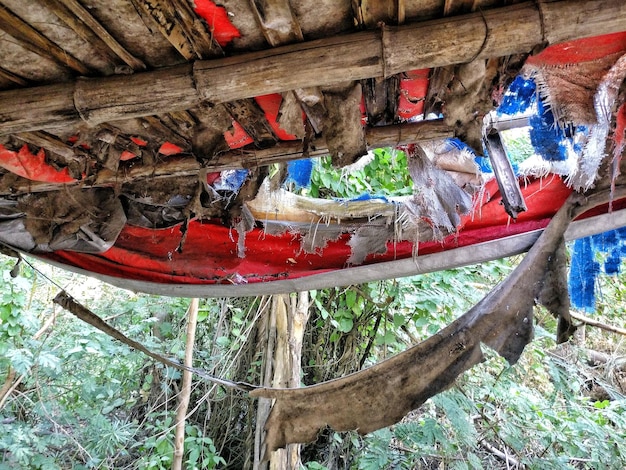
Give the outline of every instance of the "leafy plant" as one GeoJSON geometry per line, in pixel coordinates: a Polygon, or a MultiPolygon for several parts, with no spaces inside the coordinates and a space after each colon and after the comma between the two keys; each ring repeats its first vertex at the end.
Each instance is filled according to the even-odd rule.
{"type": "Polygon", "coordinates": [[[304,192],[312,197],[329,198],[333,197],[342,198],[357,198],[366,193],[375,196],[399,196],[413,194],[413,184],[408,172],[406,156],[404,152],[389,148],[381,148],[373,150],[373,159],[361,169],[351,169],[348,173],[333,167],[330,157],[324,157],[319,159],[312,174],[311,187],[304,192]],[[394,169],[391,173],[388,168],[394,169]]]}

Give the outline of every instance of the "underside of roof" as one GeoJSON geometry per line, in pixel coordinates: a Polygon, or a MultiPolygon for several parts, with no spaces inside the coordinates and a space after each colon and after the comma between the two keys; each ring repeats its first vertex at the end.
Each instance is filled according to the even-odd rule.
{"type": "Polygon", "coordinates": [[[626,6],[623,2],[574,0],[523,2],[512,0],[257,0],[253,2],[196,0],[42,0],[36,1],[0,0],[0,239],[5,251],[18,250],[135,290],[174,295],[201,296],[287,292],[412,274],[501,257],[527,250],[572,192],[611,190],[605,204],[581,216],[567,236],[571,239],[626,225],[620,173],[624,143],[624,79],[626,72],[626,6]],[[350,201],[322,200],[292,194],[285,182],[296,177],[290,163],[330,154],[334,165],[351,171],[366,163],[369,150],[390,146],[406,152],[414,196],[350,201]],[[539,136],[533,143],[540,161],[520,172],[510,164],[500,136],[505,129],[530,123],[539,136]],[[527,107],[525,114],[506,114],[527,107]]]}

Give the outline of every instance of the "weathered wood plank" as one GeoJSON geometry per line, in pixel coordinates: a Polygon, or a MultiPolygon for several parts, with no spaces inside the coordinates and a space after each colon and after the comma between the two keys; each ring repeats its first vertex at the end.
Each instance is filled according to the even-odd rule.
{"type": "Polygon", "coordinates": [[[366,109],[369,125],[376,126],[392,124],[396,118],[398,104],[399,90],[399,76],[393,76],[386,79],[381,77],[369,79],[362,81],[363,93],[365,100],[366,109]]]}
{"type": "Polygon", "coordinates": [[[76,0],[43,0],[44,5],[75,31],[79,36],[96,48],[108,57],[116,57],[120,59],[129,66],[132,70],[144,70],[146,67],[144,63],[129,52],[76,0]]]}
{"type": "Polygon", "coordinates": [[[210,35],[200,20],[191,9],[189,3],[185,0],[132,0],[138,11],[151,19],[158,29],[185,59],[205,59],[221,55],[221,49],[218,44],[212,41],[210,35]]]}
{"type": "Polygon", "coordinates": [[[85,65],[60,47],[20,18],[14,14],[7,8],[0,4],[0,28],[19,42],[22,46],[31,51],[44,57],[48,57],[58,63],[68,67],[83,75],[88,75],[92,72],[85,65]]]}
{"type": "MultiPolygon", "coordinates": [[[[98,124],[110,121],[119,120],[122,115],[127,118],[149,116],[163,112],[182,111],[194,106],[201,101],[195,90],[191,68],[191,64],[185,64],[171,68],[158,70],[152,72],[121,76],[115,76],[98,79],[88,79],[82,78],[76,81],[72,101],[81,118],[90,125],[94,127],[98,124]]],[[[0,104],[4,100],[0,94],[0,104]]]]}
{"type": "Polygon", "coordinates": [[[561,0],[542,4],[544,22],[535,3],[525,3],[483,12],[393,28],[385,27],[382,37],[379,31],[363,32],[274,48],[270,50],[214,60],[195,62],[192,73],[190,64],[122,77],[110,77],[35,88],[0,92],[0,135],[59,126],[64,123],[75,123],[79,115],[91,125],[109,121],[187,109],[204,101],[218,103],[311,86],[331,86],[347,81],[394,74],[402,71],[467,62],[475,58],[497,57],[526,52],[547,39],[552,43],[571,39],[626,30],[626,2],[613,2],[609,0],[561,0]],[[42,113],[42,103],[32,100],[33,93],[46,100],[42,113]],[[577,20],[575,27],[565,27],[568,18],[577,20]],[[577,10],[582,8],[586,15],[580,15],[577,10]]]}
{"type": "Polygon", "coordinates": [[[475,0],[445,0],[443,12],[444,16],[450,16],[458,14],[471,12],[475,10],[475,0]]]}
{"type": "Polygon", "coordinates": [[[380,21],[386,24],[400,24],[398,14],[401,7],[399,0],[359,0],[353,2],[353,7],[357,21],[368,28],[375,28],[380,21]]]}
{"type": "Polygon", "coordinates": [[[210,61],[202,61],[194,63],[194,77],[202,99],[212,102],[221,102],[308,87],[339,85],[353,80],[382,75],[383,68],[380,32],[370,31],[283,46],[268,50],[245,54],[246,59],[242,61],[243,55],[210,61]]]}
{"type": "Polygon", "coordinates": [[[44,148],[62,157],[65,163],[68,165],[72,162],[81,162],[84,164],[87,152],[81,149],[70,146],[52,135],[42,131],[36,132],[28,132],[17,134],[14,136],[25,142],[35,146],[44,148]]]}
{"type": "Polygon", "coordinates": [[[566,1],[550,0],[543,0],[539,3],[543,17],[545,41],[549,44],[557,43],[584,37],[593,36],[626,30],[626,18],[624,14],[626,10],[626,1],[598,0],[593,1],[583,0],[570,0],[566,1]]]}
{"type": "MultiPolygon", "coordinates": [[[[385,27],[383,34],[383,46],[385,57],[385,77],[407,70],[440,67],[453,64],[470,62],[475,59],[505,56],[528,51],[543,41],[541,14],[534,3],[524,3],[507,7],[435,20],[422,24],[417,24],[400,27],[385,27]],[[417,29],[420,39],[416,40],[417,29]]],[[[589,31],[590,35],[597,35],[599,30],[589,31]]],[[[551,25],[546,24],[546,30],[551,25]]]]}
{"type": "Polygon", "coordinates": [[[168,0],[172,3],[175,10],[175,16],[178,20],[189,41],[200,59],[207,59],[213,57],[223,56],[223,51],[217,42],[213,40],[205,25],[198,16],[194,13],[188,0],[168,0]]]}

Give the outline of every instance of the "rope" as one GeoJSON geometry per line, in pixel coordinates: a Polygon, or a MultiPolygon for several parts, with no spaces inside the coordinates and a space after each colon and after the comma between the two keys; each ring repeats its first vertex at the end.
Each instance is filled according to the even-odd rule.
{"type": "MultiPolygon", "coordinates": [[[[187,371],[192,373],[207,381],[212,382],[225,387],[249,392],[260,387],[244,382],[237,382],[215,376],[210,374],[204,370],[198,368],[185,366],[172,359],[163,356],[150,350],[138,342],[129,338],[121,332],[84,306],[78,302],[68,294],[62,286],[48,276],[27,260],[23,258],[19,252],[12,250],[6,254],[17,258],[16,266],[11,270],[11,275],[15,277],[14,272],[21,262],[25,263],[32,269],[53,285],[59,289],[59,293],[54,297],[53,302],[67,310],[81,320],[87,323],[111,337],[145,354],[158,362],[182,371],[187,371]]],[[[4,248],[11,249],[0,241],[0,245],[4,248]]]]}
{"type": "Polygon", "coordinates": [[[125,344],[145,354],[163,364],[177,369],[183,371],[188,371],[208,381],[230,388],[242,390],[247,392],[261,387],[243,382],[236,382],[211,375],[202,369],[186,366],[152,351],[148,349],[140,343],[129,338],[95,314],[72,298],[65,290],[61,290],[53,300],[53,302],[59,305],[83,321],[91,325],[97,329],[125,344]]]}

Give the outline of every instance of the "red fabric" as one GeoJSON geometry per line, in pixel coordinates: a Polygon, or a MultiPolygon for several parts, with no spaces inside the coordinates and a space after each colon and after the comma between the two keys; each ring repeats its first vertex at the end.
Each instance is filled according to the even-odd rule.
{"type": "Polygon", "coordinates": [[[232,123],[232,131],[228,131],[224,132],[224,137],[227,143],[231,149],[241,148],[246,145],[253,143],[254,141],[246,132],[243,128],[238,122],[233,120],[232,123]]]}
{"type": "Polygon", "coordinates": [[[194,11],[206,21],[213,37],[223,48],[234,39],[241,36],[239,31],[230,21],[228,17],[228,13],[224,7],[218,6],[211,0],[194,0],[194,11]]]}
{"type": "MultiPolygon", "coordinates": [[[[267,120],[275,135],[280,140],[296,140],[295,136],[288,133],[280,127],[277,121],[282,98],[281,94],[270,94],[256,97],[255,101],[263,111],[267,120]]],[[[233,121],[233,129],[224,133],[225,139],[231,149],[240,148],[255,142],[247,133],[241,125],[237,122],[233,121]]]]}
{"type": "Polygon", "coordinates": [[[422,114],[424,107],[424,99],[428,90],[430,69],[421,69],[408,72],[406,72],[400,81],[400,94],[398,102],[398,116],[402,119],[409,119],[422,114]]]}
{"type": "Polygon", "coordinates": [[[158,151],[158,153],[163,154],[161,155],[169,156],[179,154],[182,152],[182,148],[177,145],[172,143],[168,141],[165,141],[160,147],[158,151]]]}
{"type": "Polygon", "coordinates": [[[126,150],[125,150],[121,153],[120,157],[120,161],[127,161],[133,159],[137,157],[137,155],[130,151],[126,150]]]}
{"type": "MultiPolygon", "coordinates": [[[[110,276],[161,283],[194,284],[206,284],[260,282],[300,277],[345,268],[351,253],[348,233],[314,254],[303,253],[299,236],[289,233],[277,236],[265,234],[261,228],[255,228],[245,236],[246,257],[237,257],[237,232],[223,226],[219,221],[211,222],[190,221],[182,252],[176,252],[183,236],[179,226],[156,230],[127,225],[112,248],[99,256],[69,252],[56,252],[46,257],[56,261],[110,276]]],[[[417,250],[420,255],[438,252],[544,228],[571,192],[557,176],[531,182],[522,188],[528,208],[516,221],[509,218],[502,206],[496,181],[488,182],[482,201],[473,213],[464,217],[459,232],[445,238],[442,242],[434,241],[420,243],[417,250]]],[[[389,243],[387,253],[366,258],[365,264],[408,258],[413,255],[413,244],[409,242],[389,243]]]]}
{"type": "Polygon", "coordinates": [[[296,140],[297,137],[288,133],[280,127],[277,120],[281,104],[282,104],[282,96],[279,94],[269,94],[255,97],[255,100],[264,112],[267,120],[278,139],[283,140],[296,140]]]}
{"type": "Polygon", "coordinates": [[[568,64],[591,61],[613,54],[622,53],[626,50],[626,31],[617,33],[575,40],[553,45],[545,49],[537,55],[530,56],[525,63],[535,65],[557,65],[568,64]]]}
{"type": "Polygon", "coordinates": [[[27,145],[23,145],[18,152],[9,150],[0,144],[0,166],[15,174],[33,181],[53,183],[69,183],[77,181],[69,175],[69,169],[58,170],[45,162],[45,153],[44,149],[40,149],[36,155],[32,154],[27,145]]]}

